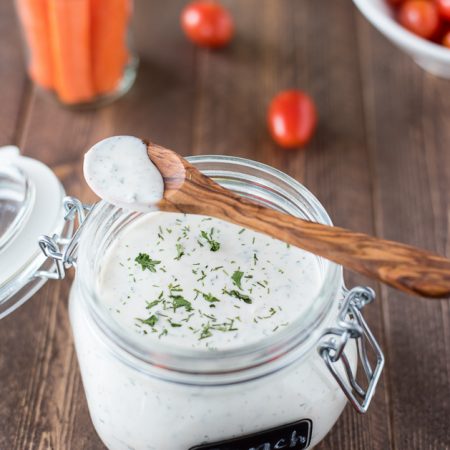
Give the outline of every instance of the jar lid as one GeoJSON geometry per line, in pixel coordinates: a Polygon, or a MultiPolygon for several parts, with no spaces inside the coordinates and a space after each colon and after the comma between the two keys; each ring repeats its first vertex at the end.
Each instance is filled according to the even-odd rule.
{"type": "Polygon", "coordinates": [[[0,147],[0,319],[7,315],[27,300],[45,283],[46,279],[44,272],[52,268],[39,247],[38,242],[41,235],[62,234],[64,229],[64,211],[62,205],[65,194],[61,184],[52,170],[42,163],[32,158],[21,156],[16,146],[0,147]]]}

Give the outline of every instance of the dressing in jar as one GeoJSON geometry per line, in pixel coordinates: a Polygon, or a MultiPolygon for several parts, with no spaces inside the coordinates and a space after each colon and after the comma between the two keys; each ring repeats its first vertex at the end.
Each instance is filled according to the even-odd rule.
{"type": "MultiPolygon", "coordinates": [[[[375,297],[369,288],[355,288],[348,292],[344,286],[341,266],[261,234],[209,217],[157,212],[141,213],[126,210],[102,201],[92,207],[83,205],[76,199],[66,198],[64,202],[68,223],[78,220],[79,227],[71,240],[45,236],[40,239],[40,246],[56,267],[38,276],[60,278],[74,264],[77,270],[69,301],[70,320],[91,418],[102,441],[111,449],[161,450],[218,449],[266,450],[287,448],[298,449],[312,448],[326,435],[340,415],[348,399],[360,413],[367,410],[383,366],[383,355],[359,311],[375,297]],[[358,359],[365,385],[355,379],[358,359]],[[376,359],[372,364],[367,354],[369,346],[376,359]]],[[[189,157],[191,163],[223,186],[256,202],[308,220],[331,224],[330,218],[315,197],[295,180],[272,168],[252,161],[224,156],[189,157]]]]}

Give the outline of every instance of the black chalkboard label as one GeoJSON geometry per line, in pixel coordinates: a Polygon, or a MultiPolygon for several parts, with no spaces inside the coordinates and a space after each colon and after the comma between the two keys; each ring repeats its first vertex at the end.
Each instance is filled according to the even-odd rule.
{"type": "Polygon", "coordinates": [[[308,419],[304,419],[297,422],[277,427],[250,435],[245,436],[229,440],[192,447],[190,450],[276,450],[285,449],[298,450],[305,449],[309,446],[312,432],[312,421],[308,419]]]}

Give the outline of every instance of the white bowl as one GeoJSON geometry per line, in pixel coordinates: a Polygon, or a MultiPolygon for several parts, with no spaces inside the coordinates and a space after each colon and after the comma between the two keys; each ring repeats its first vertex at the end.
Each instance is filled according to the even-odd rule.
{"type": "Polygon", "coordinates": [[[435,75],[450,79],[450,49],[426,40],[410,32],[399,24],[396,20],[394,11],[385,0],[353,0],[354,3],[370,23],[395,44],[411,56],[416,62],[420,66],[425,70],[435,75]]]}

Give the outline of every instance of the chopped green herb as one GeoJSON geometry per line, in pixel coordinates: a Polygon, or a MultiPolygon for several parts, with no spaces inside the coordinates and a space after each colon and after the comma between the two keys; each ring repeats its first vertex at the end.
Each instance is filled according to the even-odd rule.
{"type": "Polygon", "coordinates": [[[154,327],[157,322],[158,322],[158,317],[155,315],[151,315],[150,317],[144,320],[142,319],[138,319],[140,322],[148,325],[152,327],[154,327]]]}
{"type": "Polygon", "coordinates": [[[151,302],[147,302],[147,304],[146,309],[150,309],[157,305],[162,301],[160,300],[155,300],[151,302]]]}
{"type": "Polygon", "coordinates": [[[276,309],[272,307],[271,307],[269,311],[269,314],[266,316],[258,316],[258,319],[266,319],[270,318],[275,314],[277,313],[276,309]]]}
{"type": "Polygon", "coordinates": [[[166,336],[168,334],[168,330],[167,329],[163,329],[163,331],[159,334],[159,338],[163,337],[161,336],[166,336]]]}
{"type": "Polygon", "coordinates": [[[202,230],[201,233],[201,237],[206,240],[210,247],[210,251],[215,252],[219,250],[220,248],[220,243],[217,241],[213,239],[214,228],[211,228],[209,235],[207,232],[206,232],[202,230]]]}
{"type": "Polygon", "coordinates": [[[202,292],[203,297],[206,301],[212,303],[221,301],[216,297],[214,296],[210,293],[207,294],[203,293],[202,292]]]}
{"type": "Polygon", "coordinates": [[[168,287],[171,295],[173,291],[174,292],[182,292],[182,289],[179,284],[173,285],[171,282],[168,287]]]}
{"type": "Polygon", "coordinates": [[[248,304],[250,304],[252,303],[252,299],[247,295],[243,294],[236,290],[232,290],[230,291],[224,290],[224,293],[228,295],[232,296],[243,301],[248,304]]]}
{"type": "Polygon", "coordinates": [[[183,255],[185,254],[184,252],[184,248],[181,244],[177,243],[176,245],[177,255],[174,259],[176,260],[180,260],[183,255]]]}
{"type": "Polygon", "coordinates": [[[199,339],[200,340],[208,338],[212,336],[212,334],[210,330],[211,327],[209,323],[203,325],[199,339]]]}
{"type": "Polygon", "coordinates": [[[173,304],[173,308],[175,312],[178,309],[183,307],[189,312],[193,310],[191,303],[182,296],[180,295],[170,295],[171,300],[172,298],[173,304]]]}
{"type": "Polygon", "coordinates": [[[209,315],[205,313],[201,313],[201,315],[210,319],[214,322],[218,321],[217,320],[217,318],[213,315],[211,315],[213,314],[209,315]]]}
{"type": "Polygon", "coordinates": [[[188,315],[188,317],[182,319],[181,321],[184,322],[188,322],[194,314],[195,313],[192,313],[188,315]]]}
{"type": "Polygon", "coordinates": [[[231,277],[233,281],[234,284],[240,289],[242,289],[241,282],[244,273],[240,271],[235,271],[231,277]]]}
{"type": "Polygon", "coordinates": [[[144,253],[139,253],[139,255],[135,258],[135,262],[140,265],[141,265],[143,271],[146,269],[152,272],[156,272],[156,265],[160,264],[161,262],[162,261],[152,260],[148,254],[144,253]]]}
{"type": "Polygon", "coordinates": [[[202,269],[201,271],[202,275],[201,277],[197,279],[197,281],[201,281],[205,279],[206,278],[206,274],[202,269]]]}
{"type": "Polygon", "coordinates": [[[212,303],[216,302],[220,302],[220,300],[216,297],[214,296],[210,293],[207,294],[197,289],[195,289],[195,291],[197,294],[201,294],[206,301],[212,303]]]}
{"type": "Polygon", "coordinates": [[[234,319],[227,319],[228,321],[224,323],[220,324],[215,324],[211,325],[211,327],[212,329],[224,332],[235,331],[239,330],[238,329],[233,327],[234,323],[234,319]]]}

